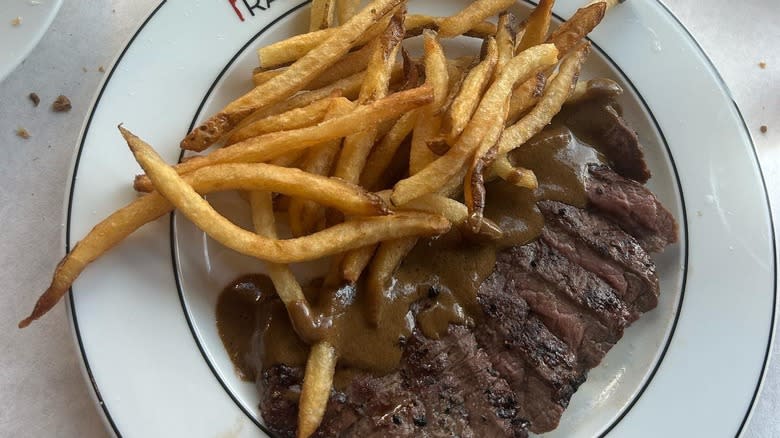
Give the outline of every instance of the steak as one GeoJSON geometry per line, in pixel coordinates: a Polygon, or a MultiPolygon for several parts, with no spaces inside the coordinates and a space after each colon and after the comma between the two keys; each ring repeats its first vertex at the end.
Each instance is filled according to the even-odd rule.
{"type": "MultiPolygon", "coordinates": [[[[529,431],[540,434],[556,428],[575,391],[585,380],[590,369],[597,366],[631,323],[658,304],[659,281],[649,254],[677,241],[677,226],[673,217],[647,188],[603,165],[590,165],[585,186],[590,205],[583,209],[553,201],[541,201],[537,205],[546,222],[538,240],[498,251],[494,270],[480,286],[476,298],[483,315],[473,328],[453,324],[441,339],[428,339],[416,329],[404,344],[400,369],[382,377],[355,370],[345,387],[333,391],[318,436],[401,437],[488,437],[497,436],[526,437],[529,431]]],[[[302,369],[276,365],[259,373],[260,408],[267,425],[281,436],[294,436],[302,369]]],[[[429,295],[411,309],[422,309],[437,297],[429,295]]]]}

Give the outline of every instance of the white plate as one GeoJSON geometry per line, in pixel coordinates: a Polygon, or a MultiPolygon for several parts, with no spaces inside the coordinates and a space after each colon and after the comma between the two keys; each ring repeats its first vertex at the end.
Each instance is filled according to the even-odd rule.
{"type": "MultiPolygon", "coordinates": [[[[741,434],[762,380],[772,333],[776,284],[774,236],[762,179],[748,132],[720,77],[692,38],[661,3],[633,1],[617,6],[593,34],[594,50],[584,75],[610,75],[625,86],[622,102],[628,120],[640,134],[654,176],[649,185],[680,222],[681,241],[656,259],[662,281],[661,305],[635,323],[575,395],[557,430],[548,436],[574,437],[609,436],[654,437],[659,435],[723,437],[741,434]]],[[[263,435],[254,386],[237,379],[215,332],[214,305],[218,291],[236,275],[257,270],[258,262],[236,255],[211,241],[179,215],[145,227],[88,269],[76,283],[70,295],[71,318],[88,377],[110,429],[122,436],[250,437],[263,435]]],[[[263,0],[250,12],[241,1],[236,3],[245,18],[242,22],[228,2],[163,2],[149,15],[110,70],[85,124],[68,193],[66,249],[72,247],[97,221],[136,197],[129,184],[138,169],[115,129],[120,121],[150,142],[172,163],[179,158],[178,140],[198,121],[249,89],[255,48],[304,29],[307,1],[263,0]]],[[[413,1],[410,10],[445,15],[467,1],[413,1]]],[[[580,1],[558,0],[554,12],[569,17],[580,1]]],[[[210,198],[229,211],[230,195],[210,198]]],[[[299,272],[311,275],[311,265],[299,272]]]]}
{"type": "Polygon", "coordinates": [[[37,44],[51,24],[63,0],[1,0],[0,5],[0,81],[22,62],[37,44]],[[19,16],[21,23],[15,26],[11,22],[19,16]]]}

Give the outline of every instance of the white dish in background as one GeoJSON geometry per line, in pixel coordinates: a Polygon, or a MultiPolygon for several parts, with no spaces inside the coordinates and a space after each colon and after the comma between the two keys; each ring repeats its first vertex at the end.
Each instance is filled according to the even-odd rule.
{"type": "MultiPolygon", "coordinates": [[[[621,100],[627,119],[639,133],[654,177],[649,185],[680,222],[681,241],[656,259],[662,286],[660,306],[635,323],[574,396],[558,430],[545,436],[657,436],[660,431],[681,436],[735,436],[743,427],[763,375],[774,315],[775,285],[774,237],[762,181],[749,137],[738,112],[716,71],[681,25],[659,2],[628,2],[613,9],[592,36],[594,47],[584,76],[605,75],[620,81],[626,91],[621,100]]],[[[145,227],[84,272],[69,297],[72,320],[89,376],[110,429],[123,436],[262,436],[254,386],[238,380],[215,332],[214,311],[217,293],[238,274],[257,270],[258,262],[237,255],[212,242],[178,214],[145,227]]],[[[164,2],[150,14],[107,75],[84,127],[68,196],[66,248],[70,248],[101,218],[136,197],[129,183],[139,170],[115,128],[121,122],[150,143],[171,163],[179,158],[178,142],[192,126],[250,88],[255,48],[305,29],[308,2],[279,0],[254,15],[244,9],[242,22],[227,2],[164,2]]],[[[467,2],[412,1],[410,11],[446,15],[467,2]]],[[[580,1],[558,0],[555,14],[568,18],[580,1]]],[[[229,211],[230,196],[209,197],[229,211]]]]}
{"type": "Polygon", "coordinates": [[[62,0],[3,0],[0,4],[0,82],[4,79],[12,70],[22,62],[37,44],[48,29],[61,5],[62,0]],[[17,25],[11,23],[18,17],[22,21],[17,25]]]}

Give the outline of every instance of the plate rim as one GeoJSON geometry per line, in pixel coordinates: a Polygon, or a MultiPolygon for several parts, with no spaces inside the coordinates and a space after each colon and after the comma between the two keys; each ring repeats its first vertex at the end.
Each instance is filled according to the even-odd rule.
{"type": "MultiPolygon", "coordinates": [[[[768,365],[777,331],[778,273],[777,263],[778,259],[776,233],[772,207],[763,170],[752,135],[730,89],[707,53],[683,23],[666,5],[662,0],[654,0],[684,33],[703,58],[711,74],[729,99],[750,145],[763,192],[771,240],[773,285],[772,290],[772,309],[770,319],[770,330],[759,376],[749,404],[735,436],[741,436],[754,411],[755,404],[766,380],[768,365]]],[[[78,138],[78,148],[73,155],[68,182],[65,192],[67,202],[63,214],[66,226],[63,235],[66,253],[70,251],[71,215],[76,178],[84,145],[92,120],[104,91],[127,51],[155,15],[169,1],[161,0],[159,4],[153,7],[123,46],[121,51],[113,61],[109,71],[100,84],[90,105],[89,114],[85,119],[78,138]]],[[[79,357],[83,376],[92,390],[93,399],[100,408],[101,416],[108,429],[118,437],[122,436],[115,423],[108,408],[103,400],[100,389],[93,377],[86,351],[83,344],[74,303],[75,299],[71,286],[66,299],[68,317],[73,335],[79,350],[79,357]]],[[[664,357],[665,351],[672,337],[680,312],[678,312],[664,350],[647,381],[629,405],[613,423],[601,436],[607,435],[614,426],[618,424],[652,379],[664,357]]],[[[265,30],[281,18],[307,4],[311,0],[307,0],[284,13],[266,26],[265,30]]],[[[621,70],[604,51],[599,50],[614,67],[621,70]]],[[[686,274],[681,289],[680,305],[684,297],[686,274]]],[[[536,5],[534,0],[518,0],[536,5]]],[[[249,40],[248,44],[264,31],[262,29],[257,35],[249,40]]],[[[688,249],[686,244],[685,256],[687,262],[688,249]]],[[[210,88],[206,94],[207,98],[212,91],[210,88]]],[[[663,133],[656,123],[662,138],[663,133]]],[[[213,367],[207,359],[208,367],[213,367]]],[[[211,85],[213,89],[218,80],[211,85]]],[[[644,100],[637,91],[643,104],[644,100]]],[[[623,74],[626,79],[630,80],[627,75],[623,74]]],[[[227,391],[232,400],[233,395],[227,391]]],[[[673,166],[676,175],[678,170],[673,166]]],[[[170,213],[171,221],[174,213],[170,213]]],[[[683,214],[687,216],[684,207],[683,214]]],[[[224,386],[219,378],[220,385],[224,386]]],[[[242,411],[240,404],[236,403],[242,411]]],[[[265,431],[264,426],[259,427],[265,431]]],[[[236,55],[242,52],[243,48],[236,55]]]]}

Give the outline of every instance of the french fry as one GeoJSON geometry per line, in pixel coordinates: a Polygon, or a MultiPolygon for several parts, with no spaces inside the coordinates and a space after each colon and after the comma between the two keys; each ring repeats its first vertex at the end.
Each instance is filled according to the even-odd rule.
{"type": "Polygon", "coordinates": [[[449,75],[447,61],[442,48],[438,42],[434,31],[426,30],[423,35],[424,39],[425,63],[426,83],[430,84],[435,92],[433,102],[421,110],[413,132],[410,155],[410,174],[414,174],[437,158],[427,146],[427,141],[439,134],[441,127],[441,110],[447,98],[449,87],[449,75]]]}
{"type": "Polygon", "coordinates": [[[503,155],[520,146],[546,126],[559,111],[571,92],[576,82],[581,67],[590,50],[590,44],[583,44],[578,49],[563,60],[556,76],[547,87],[543,96],[537,105],[525,116],[518,122],[504,130],[498,145],[498,154],[503,155]]]}
{"type": "Polygon", "coordinates": [[[604,17],[607,7],[607,2],[600,1],[579,9],[566,21],[560,26],[548,37],[547,42],[555,44],[562,56],[577,46],[585,36],[593,30],[600,22],[604,17]]]}
{"type": "Polygon", "coordinates": [[[497,61],[498,52],[495,40],[492,38],[487,41],[486,54],[483,60],[468,73],[457,95],[454,99],[443,119],[443,128],[450,143],[454,143],[468,123],[475,111],[484,92],[490,84],[497,61]]]}
{"type": "Polygon", "coordinates": [[[352,284],[356,283],[359,279],[362,273],[370,262],[377,248],[376,244],[369,245],[347,252],[342,260],[341,269],[342,274],[341,275],[344,280],[352,284]]]}
{"type": "Polygon", "coordinates": [[[296,150],[289,153],[280,156],[270,161],[269,164],[276,166],[283,167],[295,167],[295,164],[298,163],[306,151],[304,150],[296,150]]]}
{"type": "Polygon", "coordinates": [[[400,265],[406,255],[411,251],[418,241],[418,237],[408,237],[384,242],[379,245],[369,267],[366,283],[367,291],[367,318],[370,323],[376,327],[381,319],[382,310],[385,299],[385,288],[393,274],[400,265]]]}
{"type": "Polygon", "coordinates": [[[494,75],[498,76],[506,64],[515,54],[515,47],[519,29],[519,23],[515,15],[508,11],[502,13],[499,17],[495,39],[497,47],[498,57],[494,75]]]}
{"type": "Polygon", "coordinates": [[[439,35],[443,38],[451,38],[463,34],[471,29],[478,23],[507,9],[515,3],[515,0],[475,0],[462,10],[453,16],[444,18],[439,25],[439,35]]]}
{"type": "Polygon", "coordinates": [[[306,438],[314,434],[323,419],[330,395],[338,357],[335,348],[325,340],[312,345],[307,362],[299,400],[298,425],[297,437],[306,438]]]}
{"type": "Polygon", "coordinates": [[[364,10],[357,14],[347,23],[341,26],[326,40],[301,58],[282,74],[272,79],[229,104],[219,112],[188,134],[180,144],[183,149],[201,151],[214,143],[243,119],[254,111],[281,101],[298,91],[349,51],[361,35],[379,19],[397,7],[404,0],[374,0],[364,10]]]}
{"type": "Polygon", "coordinates": [[[415,110],[401,116],[395,123],[391,129],[374,148],[371,152],[364,167],[361,177],[361,185],[368,188],[374,189],[381,177],[387,169],[399,148],[402,143],[414,129],[419,110],[415,110]]]}
{"type": "Polygon", "coordinates": [[[491,166],[490,173],[494,174],[509,183],[519,187],[534,190],[538,187],[538,181],[534,172],[528,169],[513,166],[506,155],[500,155],[491,166]]]}
{"type": "MultiPolygon", "coordinates": [[[[376,42],[359,97],[359,102],[364,104],[372,102],[387,96],[390,84],[390,72],[395,64],[398,48],[403,36],[404,19],[405,9],[393,16],[384,34],[376,42]]],[[[363,131],[347,136],[344,141],[341,153],[333,175],[350,182],[357,183],[371,149],[376,141],[378,130],[374,125],[363,131]]]]}
{"type": "Polygon", "coordinates": [[[337,13],[340,24],[343,24],[353,17],[355,13],[358,9],[360,4],[360,0],[337,0],[337,13]]]}
{"type": "Polygon", "coordinates": [[[593,99],[607,97],[614,97],[623,93],[622,87],[616,82],[607,78],[596,78],[585,81],[578,81],[573,91],[564,104],[565,105],[576,104],[593,99]]]}
{"type": "MultiPolygon", "coordinates": [[[[276,192],[313,200],[319,204],[348,209],[353,214],[365,214],[376,215],[386,211],[386,204],[378,197],[338,180],[307,174],[298,170],[282,168],[263,164],[231,164],[205,168],[184,176],[186,183],[191,185],[196,192],[203,194],[228,190],[263,191],[276,192]]],[[[136,199],[126,206],[118,210],[96,225],[71,251],[58,265],[49,288],[41,295],[31,315],[20,323],[20,328],[25,327],[51,309],[66,293],[79,274],[92,262],[114,247],[140,227],[172,211],[174,206],[158,193],[153,192],[136,199]]]]}
{"type": "MultiPolygon", "coordinates": [[[[327,86],[337,81],[363,71],[367,66],[371,55],[370,44],[347,54],[304,87],[304,89],[313,90],[327,86]]],[[[270,79],[283,73],[289,67],[281,67],[274,70],[264,70],[253,74],[253,81],[255,86],[259,86],[270,79]]]]}
{"type": "MultiPolygon", "coordinates": [[[[438,17],[427,15],[422,15],[412,14],[407,17],[407,25],[406,38],[422,35],[424,30],[428,29],[433,30],[438,32],[441,24],[447,17],[438,17]]],[[[484,39],[495,35],[496,31],[496,25],[487,21],[475,22],[470,29],[463,33],[463,35],[475,38],[484,39]]]]}
{"type": "Polygon", "coordinates": [[[521,40],[518,42],[517,51],[521,51],[533,46],[540,44],[546,40],[549,28],[554,0],[540,0],[538,4],[526,20],[524,24],[525,30],[521,40]]]}
{"type": "Polygon", "coordinates": [[[286,240],[268,239],[238,227],[216,211],[172,168],[147,144],[125,129],[120,127],[136,159],[152,179],[156,189],[190,220],[214,240],[239,253],[274,263],[289,263],[313,260],[386,240],[410,236],[429,236],[447,232],[451,224],[443,217],[421,213],[406,213],[353,219],[309,236],[286,240]]]}
{"type": "Polygon", "coordinates": [[[436,192],[464,167],[465,163],[479,145],[481,140],[489,129],[505,117],[505,104],[515,84],[526,80],[538,70],[551,65],[557,61],[557,51],[552,44],[544,44],[529,49],[517,55],[507,64],[504,71],[487,90],[470,122],[450,151],[416,174],[398,182],[395,186],[391,199],[394,205],[402,205],[424,194],[436,192]]]}
{"type": "Polygon", "coordinates": [[[510,99],[509,112],[507,118],[508,124],[515,124],[523,114],[537,103],[544,91],[548,78],[546,72],[537,72],[537,74],[514,89],[510,99]]]}
{"type": "Polygon", "coordinates": [[[333,27],[333,21],[335,17],[335,0],[313,0],[310,9],[310,23],[309,30],[314,31],[333,27]]]}
{"type": "MultiPolygon", "coordinates": [[[[183,174],[204,167],[220,163],[241,162],[261,162],[275,158],[292,150],[305,149],[324,142],[346,136],[386,120],[397,118],[402,114],[431,102],[433,98],[431,87],[424,85],[415,89],[399,92],[366,105],[360,105],[353,111],[340,117],[324,121],[315,126],[259,136],[216,150],[208,155],[195,157],[174,167],[178,172],[183,174]]],[[[135,186],[136,190],[143,191],[151,190],[150,180],[144,174],[136,177],[135,186]]]]}
{"type": "MultiPolygon", "coordinates": [[[[342,26],[314,31],[307,33],[296,35],[287,39],[259,48],[257,52],[259,64],[262,68],[268,69],[286,65],[297,61],[319,46],[326,40],[338,33],[345,23],[342,26]]],[[[365,32],[358,36],[354,46],[360,46],[364,45],[383,33],[389,21],[389,17],[385,17],[380,20],[369,27],[365,32]]]]}
{"type": "Polygon", "coordinates": [[[232,133],[226,142],[227,146],[250,138],[265,134],[302,128],[314,125],[322,121],[327,111],[336,100],[348,100],[341,97],[329,97],[312,103],[304,107],[296,108],[280,114],[269,116],[254,122],[232,133]]]}

